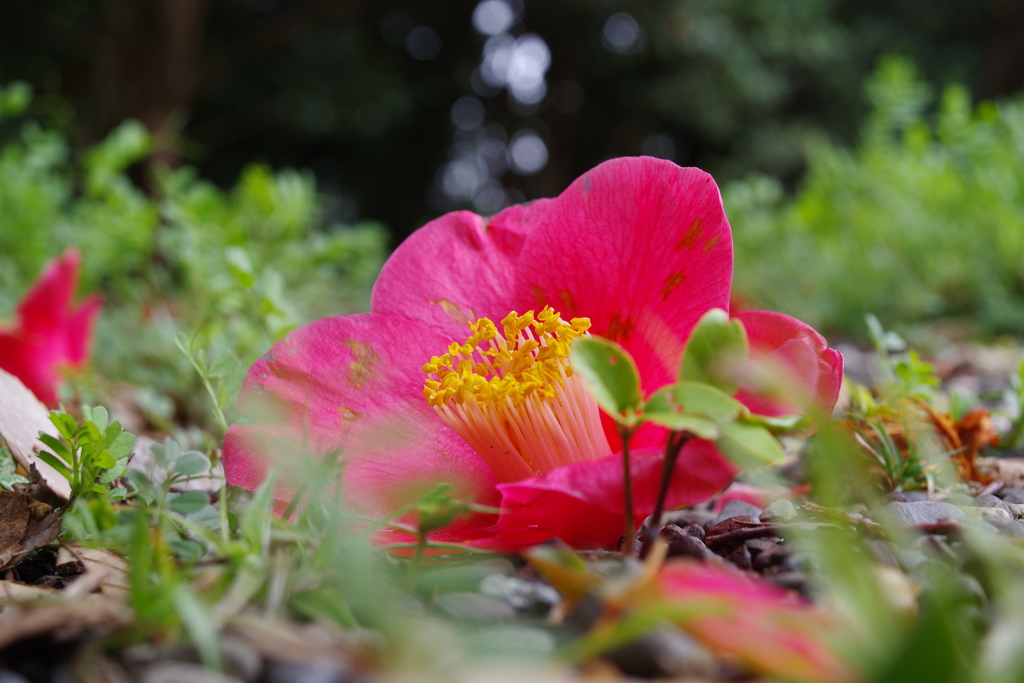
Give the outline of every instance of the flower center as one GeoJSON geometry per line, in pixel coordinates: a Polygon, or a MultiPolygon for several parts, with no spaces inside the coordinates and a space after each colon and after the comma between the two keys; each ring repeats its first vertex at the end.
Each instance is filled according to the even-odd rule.
{"type": "Polygon", "coordinates": [[[422,367],[427,376],[423,395],[450,427],[477,451],[502,482],[515,481],[549,471],[564,464],[601,458],[611,452],[601,424],[597,405],[568,361],[570,341],[585,334],[591,325],[588,318],[575,318],[567,322],[548,306],[537,315],[532,310],[520,315],[513,311],[501,321],[503,334],[488,317],[469,324],[472,334],[463,344],[452,343],[444,355],[434,357],[422,367]]]}

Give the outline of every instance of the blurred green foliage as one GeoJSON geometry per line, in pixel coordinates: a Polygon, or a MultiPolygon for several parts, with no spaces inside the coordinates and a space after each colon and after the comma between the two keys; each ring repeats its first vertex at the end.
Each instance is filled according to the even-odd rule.
{"type": "Polygon", "coordinates": [[[286,170],[275,172],[263,165],[248,165],[235,188],[225,191],[199,178],[193,167],[161,168],[150,177],[132,178],[133,165],[152,151],[151,138],[139,122],[128,120],[83,154],[72,154],[63,130],[45,127],[25,114],[31,99],[22,83],[0,90],[0,123],[9,134],[0,150],[0,311],[11,311],[48,258],[75,244],[83,253],[82,291],[100,290],[106,303],[96,330],[95,363],[105,385],[84,387],[103,398],[123,382],[138,386],[147,397],[139,400],[159,417],[198,417],[210,411],[189,401],[199,382],[173,341],[178,331],[234,369],[246,369],[257,356],[292,327],[319,317],[366,309],[370,288],[384,258],[385,233],[379,224],[365,223],[349,227],[327,224],[312,174],[286,170]]]}
{"type": "Polygon", "coordinates": [[[934,113],[929,108],[933,93],[906,60],[890,58],[883,61],[865,88],[873,109],[865,125],[860,146],[848,151],[822,140],[811,148],[807,174],[794,198],[785,197],[778,181],[762,175],[729,185],[723,193],[735,235],[737,288],[757,298],[757,304],[791,313],[820,328],[861,335],[864,316],[871,311],[886,325],[899,328],[938,317],[971,317],[985,332],[1024,331],[1024,166],[1024,98],[997,103],[985,102],[973,107],[964,88],[952,85],[943,91],[934,113]]]}

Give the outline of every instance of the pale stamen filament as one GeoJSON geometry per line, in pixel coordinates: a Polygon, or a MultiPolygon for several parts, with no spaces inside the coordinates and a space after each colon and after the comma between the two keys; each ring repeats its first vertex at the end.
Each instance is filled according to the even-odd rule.
{"type": "Polygon", "coordinates": [[[503,335],[495,324],[485,317],[469,325],[473,333],[464,344],[451,344],[446,355],[432,358],[423,368],[428,377],[423,394],[439,414],[491,466],[500,481],[515,481],[551,470],[563,465],[602,457],[610,452],[600,421],[598,407],[568,363],[570,341],[586,333],[590,320],[579,318],[566,322],[548,306],[537,315],[532,310],[521,316],[513,312],[501,321],[503,335]]]}

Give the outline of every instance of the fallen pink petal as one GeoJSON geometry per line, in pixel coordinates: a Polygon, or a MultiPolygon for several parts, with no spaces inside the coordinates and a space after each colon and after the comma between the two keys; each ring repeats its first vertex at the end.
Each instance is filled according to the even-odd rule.
{"type": "Polygon", "coordinates": [[[702,616],[680,621],[680,626],[716,652],[729,654],[754,671],[788,680],[821,683],[847,683],[861,679],[854,668],[836,654],[833,647],[841,631],[841,625],[834,616],[781,588],[735,570],[682,561],[668,563],[660,571],[657,579],[663,598],[670,601],[720,600],[730,607],[728,613],[702,616]]]}
{"type": "Polygon", "coordinates": [[[64,370],[82,370],[88,361],[93,325],[101,307],[100,298],[91,295],[75,305],[75,298],[82,255],[74,247],[47,264],[39,277],[18,305],[14,325],[0,328],[0,368],[16,376],[43,402],[52,407],[58,403],[58,392],[64,370]]]}

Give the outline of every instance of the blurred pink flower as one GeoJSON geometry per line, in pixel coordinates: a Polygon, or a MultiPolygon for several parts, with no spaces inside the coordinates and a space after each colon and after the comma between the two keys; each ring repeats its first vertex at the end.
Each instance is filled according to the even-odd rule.
{"type": "Polygon", "coordinates": [[[81,370],[88,360],[93,322],[101,307],[101,300],[95,296],[89,296],[76,306],[73,302],[78,280],[81,257],[77,248],[69,248],[59,257],[49,262],[38,279],[16,308],[17,321],[14,327],[0,329],[0,368],[17,377],[43,402],[52,407],[57,406],[62,369],[81,370]]]}
{"type": "MultiPolygon", "coordinates": [[[[431,536],[433,540],[469,542],[488,547],[517,548],[558,537],[576,547],[613,547],[621,533],[623,508],[620,444],[607,419],[602,430],[595,405],[576,408],[586,434],[579,445],[545,450],[545,462],[509,453],[507,444],[479,442],[472,448],[424,398],[424,364],[467,338],[470,323],[484,317],[498,322],[510,313],[551,307],[567,318],[589,317],[591,333],[619,341],[637,361],[646,395],[673,381],[690,331],[705,312],[714,307],[728,310],[732,268],[732,238],[717,188],[709,174],[653,158],[622,158],[605,162],[577,180],[558,197],[510,207],[489,220],[465,211],[447,214],[416,231],[392,254],[376,284],[369,313],[318,320],[292,332],[249,370],[238,403],[239,411],[260,421],[229,428],[223,457],[229,483],[255,489],[279,460],[340,452],[345,464],[342,487],[346,505],[379,519],[416,500],[441,482],[451,484],[454,498],[502,508],[502,514],[465,517],[431,536]]],[[[752,348],[792,371],[804,394],[826,413],[835,404],[842,375],[842,359],[815,331],[794,318],[770,312],[744,311],[737,315],[747,328],[752,348]]],[[[700,503],[727,486],[737,470],[708,442],[694,438],[681,452],[667,502],[670,508],[700,503]]],[[[634,436],[633,484],[638,521],[652,512],[655,503],[666,431],[646,425],[634,436]]],[[[794,409],[747,392],[738,396],[764,414],[779,414],[794,409]]],[[[295,488],[285,484],[277,493],[284,498],[295,488]]],[[[561,423],[544,429],[561,434],[561,423]]]]}
{"type": "Polygon", "coordinates": [[[723,612],[681,620],[678,625],[716,652],[730,654],[757,674],[789,680],[824,683],[849,683],[860,678],[853,668],[832,650],[828,638],[837,634],[839,624],[823,610],[780,588],[756,577],[731,568],[721,568],[689,561],[674,561],[666,564],[657,575],[659,590],[654,592],[659,603],[720,600],[728,609],[723,612]]]}

